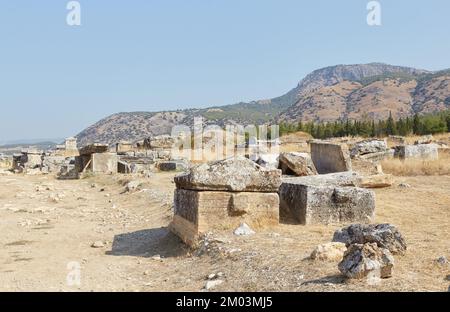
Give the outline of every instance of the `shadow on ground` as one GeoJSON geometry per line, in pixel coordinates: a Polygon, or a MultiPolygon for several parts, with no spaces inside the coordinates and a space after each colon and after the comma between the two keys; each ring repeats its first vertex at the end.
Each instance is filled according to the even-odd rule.
{"type": "Polygon", "coordinates": [[[187,254],[188,250],[178,237],[171,233],[167,227],[160,228],[157,228],[115,235],[112,245],[112,250],[106,252],[107,255],[120,256],[129,256],[152,257],[158,255],[166,258],[182,256],[187,254]]]}
{"type": "Polygon", "coordinates": [[[346,279],[344,276],[340,275],[330,275],[332,276],[328,276],[318,279],[307,281],[303,283],[302,284],[302,285],[319,284],[340,284],[344,283],[346,279]]]}

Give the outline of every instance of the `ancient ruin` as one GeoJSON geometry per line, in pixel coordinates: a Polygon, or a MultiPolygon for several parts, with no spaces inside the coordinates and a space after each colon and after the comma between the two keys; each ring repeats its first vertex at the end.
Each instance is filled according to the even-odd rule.
{"type": "Polygon", "coordinates": [[[267,224],[277,224],[279,220],[279,198],[277,193],[281,180],[281,171],[262,168],[250,160],[243,157],[237,157],[216,162],[194,166],[186,173],[181,174],[175,177],[176,188],[174,198],[174,217],[170,227],[173,232],[189,245],[194,246],[201,234],[213,229],[222,228],[234,228],[243,222],[251,225],[263,226],[267,224]]]}

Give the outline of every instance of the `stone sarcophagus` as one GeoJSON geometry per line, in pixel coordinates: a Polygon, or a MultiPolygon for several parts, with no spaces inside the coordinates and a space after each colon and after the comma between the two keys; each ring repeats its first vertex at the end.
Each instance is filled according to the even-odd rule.
{"type": "Polygon", "coordinates": [[[193,167],[187,172],[175,177],[176,188],[174,196],[174,217],[170,227],[171,231],[177,235],[188,245],[194,246],[202,234],[214,230],[232,229],[244,222],[256,227],[262,227],[269,224],[279,224],[279,197],[277,193],[281,180],[281,170],[263,168],[252,161],[243,157],[238,157],[193,167]]]}
{"type": "Polygon", "coordinates": [[[304,177],[290,178],[284,179],[280,189],[280,209],[292,216],[295,220],[301,224],[328,224],[346,222],[353,222],[368,223],[374,218],[375,212],[375,193],[367,189],[356,187],[360,182],[360,176],[349,171],[344,173],[339,173],[304,177]]]}

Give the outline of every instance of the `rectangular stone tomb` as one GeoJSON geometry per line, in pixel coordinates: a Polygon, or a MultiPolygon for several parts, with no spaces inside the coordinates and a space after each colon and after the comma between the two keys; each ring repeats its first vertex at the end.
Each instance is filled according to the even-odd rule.
{"type": "Polygon", "coordinates": [[[204,191],[200,191],[177,189],[174,195],[174,217],[170,227],[171,231],[178,236],[187,244],[194,247],[200,235],[209,231],[214,230],[233,229],[238,226],[241,222],[245,222],[251,226],[257,226],[269,224],[278,224],[279,220],[279,197],[277,193],[232,192],[204,191]]]}
{"type": "Polygon", "coordinates": [[[280,188],[280,209],[292,217],[301,224],[324,224],[348,222],[368,223],[374,218],[375,212],[375,194],[373,191],[352,186],[351,184],[356,183],[350,175],[347,177],[336,179],[331,175],[291,178],[284,180],[280,188]]]}
{"type": "Polygon", "coordinates": [[[416,158],[414,159],[438,160],[438,145],[434,144],[420,144],[418,145],[409,145],[399,146],[395,147],[395,156],[401,159],[416,158]]]}

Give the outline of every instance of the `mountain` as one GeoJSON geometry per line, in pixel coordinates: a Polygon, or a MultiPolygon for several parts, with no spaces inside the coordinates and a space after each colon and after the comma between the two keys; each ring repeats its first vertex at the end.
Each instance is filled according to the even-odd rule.
{"type": "Polygon", "coordinates": [[[276,98],[201,109],[191,109],[172,111],[118,113],[103,119],[79,133],[77,137],[81,146],[94,142],[112,144],[123,140],[136,141],[150,136],[170,133],[173,126],[181,124],[192,126],[195,116],[202,116],[206,124],[215,124],[222,126],[229,124],[259,124],[284,121],[290,122],[307,121],[331,121],[339,119],[359,119],[364,118],[385,119],[391,111],[396,118],[415,114],[442,110],[450,107],[450,70],[435,72],[407,67],[396,66],[380,63],[369,64],[345,65],[331,66],[314,71],[301,80],[297,86],[285,94],[276,98]]]}

